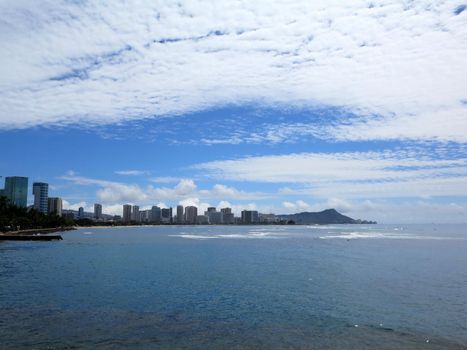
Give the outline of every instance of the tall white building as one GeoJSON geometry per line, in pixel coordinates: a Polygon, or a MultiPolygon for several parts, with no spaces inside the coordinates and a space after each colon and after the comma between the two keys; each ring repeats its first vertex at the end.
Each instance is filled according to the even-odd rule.
{"type": "Polygon", "coordinates": [[[94,205],[94,217],[97,221],[98,220],[102,218],[102,205],[97,203],[95,204],[94,205]]]}
{"type": "Polygon", "coordinates": [[[146,209],[148,210],[144,210],[140,211],[140,221],[143,223],[147,223],[151,221],[151,209],[146,209]]]}
{"type": "Polygon", "coordinates": [[[50,214],[54,213],[59,216],[63,215],[62,214],[62,199],[57,197],[49,197],[48,200],[48,213],[50,214]]]}
{"type": "Polygon", "coordinates": [[[34,182],[33,185],[34,205],[34,209],[44,214],[48,214],[48,185],[47,183],[39,182],[34,182]]]}
{"type": "Polygon", "coordinates": [[[131,217],[132,221],[140,222],[139,221],[141,220],[140,215],[139,206],[135,205],[132,208],[132,213],[131,217]]]}

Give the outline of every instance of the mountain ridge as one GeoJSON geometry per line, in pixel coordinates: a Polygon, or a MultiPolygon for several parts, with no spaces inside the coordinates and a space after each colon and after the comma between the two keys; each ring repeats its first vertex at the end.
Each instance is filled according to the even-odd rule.
{"type": "Polygon", "coordinates": [[[278,215],[282,220],[292,221],[296,224],[316,224],[320,225],[333,224],[376,224],[376,222],[372,221],[356,219],[346,216],[340,213],[336,209],[332,208],[331,209],[327,209],[320,212],[303,212],[292,214],[278,215]]]}

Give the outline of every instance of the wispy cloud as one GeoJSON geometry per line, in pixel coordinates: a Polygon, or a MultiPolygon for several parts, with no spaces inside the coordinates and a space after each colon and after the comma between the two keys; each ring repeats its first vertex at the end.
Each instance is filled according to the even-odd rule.
{"type": "Polygon", "coordinates": [[[345,108],[360,117],[349,121],[344,121],[326,131],[338,139],[349,140],[401,138],[467,141],[466,97],[467,68],[464,61],[467,54],[467,29],[463,4],[447,0],[408,2],[381,1],[374,5],[362,0],[343,3],[339,1],[303,1],[292,2],[262,1],[251,3],[228,1],[181,1],[175,6],[169,3],[139,2],[138,7],[120,0],[110,3],[41,1],[3,2],[0,6],[0,43],[3,54],[0,58],[0,103],[0,129],[21,128],[45,124],[64,125],[80,123],[86,125],[117,123],[121,121],[185,113],[223,104],[254,102],[268,105],[306,107],[327,105],[345,108]]]}
{"type": "Polygon", "coordinates": [[[370,198],[448,196],[467,196],[467,157],[441,159],[433,157],[431,153],[422,153],[410,148],[404,151],[321,153],[304,153],[281,155],[247,157],[233,160],[215,161],[195,165],[195,169],[200,169],[209,176],[217,179],[241,181],[292,184],[299,187],[295,189],[286,188],[280,192],[284,195],[304,195],[324,198],[335,197],[370,198]]]}
{"type": "Polygon", "coordinates": [[[119,170],[114,172],[115,174],[125,176],[137,176],[148,175],[149,173],[148,171],[138,170],[119,170]]]}
{"type": "Polygon", "coordinates": [[[154,177],[149,179],[149,181],[156,183],[174,183],[178,182],[183,179],[178,177],[166,176],[161,176],[157,177],[154,177]]]}

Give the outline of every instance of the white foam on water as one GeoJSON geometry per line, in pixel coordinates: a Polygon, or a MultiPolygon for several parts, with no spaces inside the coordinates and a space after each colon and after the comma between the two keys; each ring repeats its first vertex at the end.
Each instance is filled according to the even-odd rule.
{"type": "Polygon", "coordinates": [[[175,235],[168,235],[172,237],[177,237],[191,239],[200,239],[198,240],[213,239],[217,238],[219,237],[215,236],[197,235],[187,234],[179,234],[175,235]]]}
{"type": "Polygon", "coordinates": [[[249,232],[271,232],[269,231],[277,232],[281,232],[285,231],[285,228],[265,227],[267,228],[255,228],[250,230],[249,232]]]}
{"type": "Polygon", "coordinates": [[[257,232],[259,231],[250,231],[244,234],[234,233],[228,233],[212,235],[202,235],[190,234],[182,233],[174,235],[170,235],[168,236],[176,237],[192,239],[279,239],[284,238],[284,233],[279,233],[267,231],[257,232]]]}
{"type": "Polygon", "coordinates": [[[236,234],[222,234],[224,235],[220,235],[216,236],[219,238],[234,239],[247,239],[252,238],[252,237],[248,235],[236,234]]]}
{"type": "Polygon", "coordinates": [[[359,230],[368,230],[375,231],[386,230],[383,228],[379,228],[374,225],[363,226],[363,225],[348,224],[344,224],[340,226],[332,225],[310,225],[306,226],[306,228],[314,230],[335,230],[344,231],[355,230],[357,225],[359,230]]]}
{"type": "Polygon", "coordinates": [[[82,232],[82,234],[90,235],[94,233],[92,232],[86,231],[88,232],[82,232]]]}
{"type": "Polygon", "coordinates": [[[305,227],[311,229],[323,230],[336,229],[345,229],[345,227],[332,226],[322,225],[309,225],[305,227]]]}
{"type": "Polygon", "coordinates": [[[386,239],[409,240],[465,240],[465,238],[453,237],[426,236],[418,235],[406,234],[390,232],[369,232],[356,231],[352,232],[347,232],[340,234],[335,234],[324,236],[318,237],[321,239],[344,239],[348,240],[353,239],[386,239]]]}
{"type": "Polygon", "coordinates": [[[354,231],[356,232],[351,232],[339,234],[333,234],[325,236],[321,236],[318,238],[323,239],[351,239],[372,238],[385,238],[384,234],[376,232],[368,232],[354,231]]]}

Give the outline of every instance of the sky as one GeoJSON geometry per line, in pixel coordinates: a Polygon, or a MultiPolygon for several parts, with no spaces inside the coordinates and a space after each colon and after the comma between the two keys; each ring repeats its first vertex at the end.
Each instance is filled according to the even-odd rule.
{"type": "Polygon", "coordinates": [[[0,158],[0,176],[28,176],[31,187],[33,181],[49,182],[49,195],[63,197],[65,208],[92,210],[94,203],[102,203],[104,213],[121,215],[123,203],[137,204],[141,207],[186,205],[232,207],[237,215],[243,209],[255,209],[265,213],[283,214],[332,208],[352,217],[387,223],[466,223],[467,215],[467,3],[460,1],[351,1],[233,1],[149,1],[7,0],[0,2],[0,158]]]}

